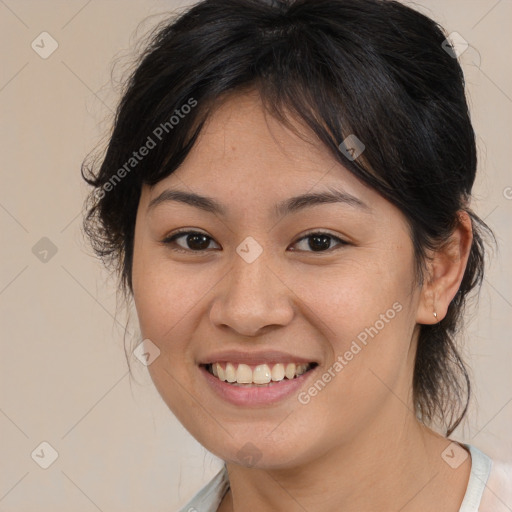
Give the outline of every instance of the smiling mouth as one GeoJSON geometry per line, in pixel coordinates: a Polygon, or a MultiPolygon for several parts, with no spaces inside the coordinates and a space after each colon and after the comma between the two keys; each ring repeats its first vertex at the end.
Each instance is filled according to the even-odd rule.
{"type": "Polygon", "coordinates": [[[290,363],[285,364],[281,363],[269,364],[249,365],[241,363],[223,362],[216,362],[203,365],[208,372],[220,380],[235,386],[270,386],[283,381],[296,379],[315,368],[319,364],[315,363],[302,364],[290,363]]]}

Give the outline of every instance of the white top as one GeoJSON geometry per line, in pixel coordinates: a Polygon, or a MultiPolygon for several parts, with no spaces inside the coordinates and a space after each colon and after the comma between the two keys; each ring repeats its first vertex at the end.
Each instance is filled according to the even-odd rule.
{"type": "MultiPolygon", "coordinates": [[[[471,455],[471,471],[465,495],[459,512],[512,512],[512,465],[507,465],[503,463],[493,462],[489,457],[473,446],[465,444],[471,455]]],[[[202,488],[192,499],[188,504],[181,508],[179,512],[216,512],[224,496],[229,488],[229,481],[225,465],[207,485],[202,488]]]]}

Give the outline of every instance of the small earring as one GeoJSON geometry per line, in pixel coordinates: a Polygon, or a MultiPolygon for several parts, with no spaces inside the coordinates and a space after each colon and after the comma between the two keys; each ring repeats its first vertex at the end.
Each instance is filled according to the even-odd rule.
{"type": "Polygon", "coordinates": [[[437,312],[433,312],[434,317],[437,319],[437,312]]]}

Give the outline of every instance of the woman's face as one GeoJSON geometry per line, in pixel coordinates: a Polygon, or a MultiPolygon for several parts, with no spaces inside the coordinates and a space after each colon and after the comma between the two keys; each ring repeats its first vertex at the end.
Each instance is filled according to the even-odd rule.
{"type": "Polygon", "coordinates": [[[206,448],[227,461],[267,468],[292,467],[351,444],[356,438],[371,439],[365,433],[386,438],[411,415],[411,387],[420,289],[415,285],[413,247],[404,216],[394,206],[358,180],[333,159],[323,147],[304,141],[269,116],[265,117],[257,94],[230,97],[211,117],[194,148],[178,170],[152,188],[144,187],[137,214],[133,262],[133,290],[142,336],[158,347],[160,354],[148,367],[160,395],[185,427],[206,448]],[[209,373],[209,363],[219,363],[231,380],[273,382],[269,384],[228,383],[209,373]],[[171,197],[170,190],[207,197],[220,208],[215,213],[205,201],[185,202],[171,197]],[[314,363],[313,368],[294,378],[283,377],[283,372],[293,377],[293,363],[314,363]],[[338,193],[336,200],[293,200],[295,196],[338,193]],[[184,235],[169,242],[176,230],[195,231],[205,236],[184,235]]]}

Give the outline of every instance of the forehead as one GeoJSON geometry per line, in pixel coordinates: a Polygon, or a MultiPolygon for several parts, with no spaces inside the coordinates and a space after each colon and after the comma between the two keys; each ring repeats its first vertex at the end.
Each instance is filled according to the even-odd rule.
{"type": "Polygon", "coordinates": [[[195,144],[180,167],[169,176],[153,187],[151,195],[152,200],[167,187],[176,185],[187,186],[195,191],[223,198],[226,203],[246,200],[255,195],[262,201],[302,194],[308,191],[335,187],[360,198],[364,202],[374,200],[375,193],[342,166],[312,132],[299,122],[292,121],[293,130],[284,125],[265,110],[258,91],[250,91],[242,94],[231,95],[218,103],[212,111],[195,144]]]}

